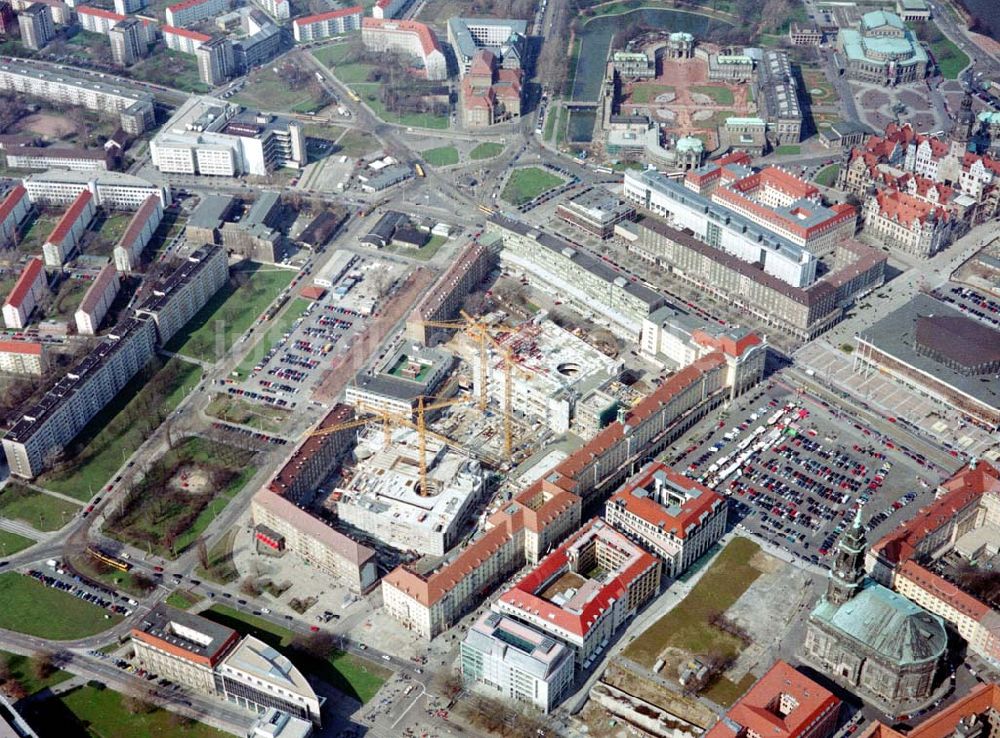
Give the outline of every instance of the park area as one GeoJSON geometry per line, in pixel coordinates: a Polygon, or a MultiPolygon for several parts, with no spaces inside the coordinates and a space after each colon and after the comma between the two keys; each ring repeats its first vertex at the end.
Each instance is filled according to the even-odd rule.
{"type": "Polygon", "coordinates": [[[251,463],[255,453],[199,437],[188,437],[175,443],[173,447],[149,465],[142,480],[127,492],[120,508],[109,516],[106,531],[117,539],[164,557],[175,558],[195,542],[215,518],[257,471],[251,463]]]}
{"type": "Polygon", "coordinates": [[[1,628],[52,640],[75,640],[96,634],[110,628],[122,620],[121,616],[55,588],[49,587],[30,577],[13,572],[0,574],[0,622],[1,628]]]}
{"type": "Polygon", "coordinates": [[[813,180],[818,184],[827,187],[831,187],[835,184],[839,174],[840,168],[840,164],[831,164],[818,171],[813,180]]]}
{"type": "Polygon", "coordinates": [[[9,531],[4,530],[0,530],[0,557],[6,558],[19,552],[33,545],[35,541],[31,539],[9,531]]]}
{"type": "MultiPolygon", "coordinates": [[[[684,599],[634,640],[624,651],[625,656],[650,670],[661,657],[666,663],[660,674],[676,674],[678,666],[696,655],[719,662],[730,662],[747,646],[740,638],[716,625],[717,621],[746,591],[762,573],[761,567],[756,565],[755,558],[760,552],[760,547],[748,539],[736,537],[724,548],[684,599]]],[[[747,685],[737,685],[722,677],[707,691],[707,696],[725,702],[734,692],[737,697],[747,685]]]]}
{"type": "Polygon", "coordinates": [[[280,432],[291,417],[290,411],[274,406],[248,402],[237,397],[221,393],[214,396],[206,409],[206,414],[227,422],[250,427],[263,432],[280,432]]]}
{"type": "Polygon", "coordinates": [[[237,338],[251,326],[277,297],[281,291],[287,288],[294,276],[293,271],[251,263],[246,269],[232,269],[229,281],[212,298],[168,343],[167,350],[211,363],[220,360],[235,342],[237,338]]]}
{"type": "Polygon", "coordinates": [[[290,61],[265,65],[251,72],[247,78],[246,84],[232,101],[255,109],[273,111],[286,111],[298,113],[313,113],[321,109],[327,102],[326,93],[312,73],[290,61]]]}
{"type": "Polygon", "coordinates": [[[564,180],[556,175],[538,167],[527,167],[514,170],[509,177],[501,195],[504,200],[516,206],[522,205],[563,184],[564,180]]]}
{"type": "Polygon", "coordinates": [[[484,160],[498,156],[504,151],[504,144],[489,142],[484,142],[479,144],[469,152],[469,158],[474,161],[484,160]]]}
{"type": "Polygon", "coordinates": [[[376,663],[335,648],[326,634],[315,634],[311,636],[298,636],[291,631],[261,618],[246,614],[222,605],[216,605],[200,615],[245,634],[251,635],[274,647],[282,649],[300,669],[323,680],[351,698],[365,704],[372,699],[384,683],[391,675],[391,671],[376,663]]]}
{"type": "Polygon", "coordinates": [[[102,488],[128,458],[193,389],[201,377],[201,367],[172,357],[161,366],[156,358],[137,374],[88,424],[72,443],[64,458],[57,459],[53,469],[40,476],[36,483],[46,488],[82,500],[88,500],[102,488]]]}
{"type": "Polygon", "coordinates": [[[59,497],[47,494],[19,482],[9,481],[0,492],[0,517],[21,521],[39,531],[46,532],[58,530],[75,516],[80,510],[80,506],[59,497]]]}
{"type": "Polygon", "coordinates": [[[423,151],[422,156],[428,164],[439,167],[453,165],[459,163],[459,152],[455,146],[444,146],[423,151]]]}

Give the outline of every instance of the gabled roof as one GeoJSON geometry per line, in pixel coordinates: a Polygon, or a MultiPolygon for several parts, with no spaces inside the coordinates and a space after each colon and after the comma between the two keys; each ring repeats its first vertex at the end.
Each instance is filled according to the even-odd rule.
{"type": "Polygon", "coordinates": [[[43,352],[43,347],[42,343],[23,341],[0,341],[0,353],[5,353],[24,354],[41,356],[43,352]]]}
{"type": "Polygon", "coordinates": [[[371,30],[407,33],[415,35],[420,42],[424,56],[428,56],[434,52],[441,53],[437,38],[429,26],[419,22],[393,19],[378,19],[365,16],[362,20],[362,28],[371,30]]]}
{"type": "Polygon", "coordinates": [[[29,261],[20,275],[12,290],[8,296],[5,304],[19,307],[35,282],[44,271],[44,266],[42,260],[36,257],[29,261]]]}
{"type": "Polygon", "coordinates": [[[76,198],[60,219],[56,226],[50,234],[47,240],[48,243],[60,244],[66,237],[83,214],[93,199],[93,196],[90,190],[84,189],[76,198]]]}
{"type": "Polygon", "coordinates": [[[103,298],[105,293],[111,284],[118,279],[118,274],[116,269],[114,263],[107,263],[100,271],[85,294],[77,310],[87,313],[92,313],[103,298]]]}
{"type": "Polygon", "coordinates": [[[19,183],[9,192],[0,205],[0,223],[6,220],[17,205],[27,196],[27,192],[23,185],[19,183]]]}
{"type": "Polygon", "coordinates": [[[318,14],[301,17],[293,20],[293,24],[297,26],[303,26],[347,16],[354,15],[362,15],[363,9],[360,5],[330,11],[318,14]]]}
{"type": "Polygon", "coordinates": [[[169,35],[174,35],[184,37],[203,43],[211,40],[213,38],[206,34],[184,28],[167,25],[163,25],[161,29],[164,36],[169,35]]]}

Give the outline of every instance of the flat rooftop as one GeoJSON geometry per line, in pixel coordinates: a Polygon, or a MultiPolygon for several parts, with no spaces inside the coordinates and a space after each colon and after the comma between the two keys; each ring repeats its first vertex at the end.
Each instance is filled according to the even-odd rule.
{"type": "Polygon", "coordinates": [[[144,635],[167,643],[201,659],[213,661],[232,643],[239,637],[236,631],[207,619],[160,603],[138,621],[132,632],[134,637],[144,635]]]}

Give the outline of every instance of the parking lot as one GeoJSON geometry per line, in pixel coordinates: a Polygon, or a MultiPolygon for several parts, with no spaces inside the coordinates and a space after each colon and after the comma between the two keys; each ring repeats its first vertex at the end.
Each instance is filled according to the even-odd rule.
{"type": "Polygon", "coordinates": [[[956,285],[949,283],[936,290],[932,293],[934,297],[957,308],[970,317],[980,320],[995,329],[1000,329],[1000,300],[994,299],[979,291],[963,285],[956,285]]]}
{"type": "Polygon", "coordinates": [[[312,392],[322,381],[331,364],[348,351],[354,342],[369,327],[369,319],[378,315],[381,305],[395,290],[403,279],[404,266],[382,259],[357,255],[354,263],[326,292],[322,298],[309,302],[301,298],[293,302],[284,320],[286,329],[246,372],[244,381],[229,379],[228,393],[253,401],[263,402],[290,409],[307,404],[312,392]]]}
{"type": "Polygon", "coordinates": [[[50,566],[48,570],[29,569],[26,573],[46,586],[58,589],[78,598],[109,611],[126,617],[132,614],[132,609],[139,603],[123,595],[118,595],[110,590],[90,583],[78,575],[58,565],[50,566]]]}
{"type": "Polygon", "coordinates": [[[730,498],[730,520],[803,560],[827,567],[839,536],[852,523],[859,506],[871,540],[876,540],[931,499],[937,477],[921,457],[887,458],[888,449],[863,426],[839,415],[839,410],[771,383],[737,406],[724,418],[701,423],[667,460],[690,475],[730,498]]]}

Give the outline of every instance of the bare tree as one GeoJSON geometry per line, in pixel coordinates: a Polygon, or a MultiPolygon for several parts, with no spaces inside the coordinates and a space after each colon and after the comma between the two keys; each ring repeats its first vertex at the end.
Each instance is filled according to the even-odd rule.
{"type": "Polygon", "coordinates": [[[56,670],[54,655],[48,651],[40,651],[30,658],[30,665],[32,673],[36,680],[43,681],[53,674],[56,670]]]}
{"type": "Polygon", "coordinates": [[[202,568],[207,571],[210,567],[210,561],[206,543],[204,537],[199,537],[196,543],[196,551],[199,563],[202,568]]]}

